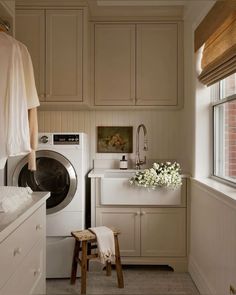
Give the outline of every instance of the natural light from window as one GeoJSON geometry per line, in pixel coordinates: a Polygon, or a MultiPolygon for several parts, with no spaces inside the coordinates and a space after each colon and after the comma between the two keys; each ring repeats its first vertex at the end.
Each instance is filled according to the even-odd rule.
{"type": "Polygon", "coordinates": [[[214,149],[214,175],[222,179],[236,184],[236,73],[230,76],[211,86],[211,92],[213,104],[213,109],[214,149]]]}

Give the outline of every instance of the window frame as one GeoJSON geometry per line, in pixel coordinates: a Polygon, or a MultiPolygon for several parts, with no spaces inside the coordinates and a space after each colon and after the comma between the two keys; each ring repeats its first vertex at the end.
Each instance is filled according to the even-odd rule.
{"type": "MultiPolygon", "coordinates": [[[[215,109],[220,105],[223,105],[231,101],[236,101],[236,94],[235,94],[222,98],[224,96],[223,91],[223,85],[225,81],[223,80],[222,80],[218,82],[211,86],[211,96],[212,102],[211,106],[212,114],[212,135],[213,139],[212,144],[212,149],[213,153],[212,158],[212,178],[213,178],[225,184],[227,184],[231,186],[236,188],[236,178],[233,182],[231,178],[223,177],[220,176],[215,174],[216,172],[216,149],[219,148],[224,149],[221,147],[216,147],[216,135],[215,137],[217,125],[216,120],[216,113],[215,109]]],[[[220,134],[221,138],[223,137],[222,133],[220,134]]],[[[222,125],[223,131],[224,134],[224,129],[222,125]]],[[[221,143],[224,143],[223,139],[221,143]]],[[[225,163],[225,160],[221,162],[225,163]]]]}

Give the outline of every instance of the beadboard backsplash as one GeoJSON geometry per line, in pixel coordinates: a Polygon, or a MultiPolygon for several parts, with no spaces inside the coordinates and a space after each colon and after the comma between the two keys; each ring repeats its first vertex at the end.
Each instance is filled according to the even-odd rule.
{"type": "MultiPolygon", "coordinates": [[[[123,154],[104,154],[96,152],[97,138],[97,126],[133,126],[133,153],[128,155],[127,156],[130,163],[135,160],[136,134],[136,130],[139,124],[143,123],[147,127],[148,135],[148,150],[146,153],[148,159],[170,159],[179,161],[182,166],[182,171],[189,171],[186,154],[187,150],[186,135],[184,134],[183,111],[132,111],[39,111],[39,132],[84,132],[89,135],[90,147],[90,164],[92,169],[92,159],[120,159],[123,154]]],[[[141,129],[140,136],[141,149],[142,147],[142,141],[143,133],[141,129]]]]}

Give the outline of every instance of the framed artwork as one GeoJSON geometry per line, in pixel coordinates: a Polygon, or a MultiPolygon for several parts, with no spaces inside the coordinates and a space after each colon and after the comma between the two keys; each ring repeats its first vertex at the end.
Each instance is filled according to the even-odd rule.
{"type": "Polygon", "coordinates": [[[128,127],[118,126],[98,126],[97,129],[97,152],[100,153],[132,153],[133,151],[133,127],[127,126],[128,127]]]}

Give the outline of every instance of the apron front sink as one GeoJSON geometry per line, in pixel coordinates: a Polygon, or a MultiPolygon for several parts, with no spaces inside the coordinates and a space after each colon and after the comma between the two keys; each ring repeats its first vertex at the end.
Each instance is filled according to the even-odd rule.
{"type": "Polygon", "coordinates": [[[104,172],[104,176],[101,180],[101,205],[149,205],[172,206],[177,206],[181,205],[184,201],[182,197],[182,192],[184,185],[175,190],[170,189],[166,188],[158,188],[154,190],[153,189],[136,186],[129,183],[129,179],[134,175],[137,170],[127,170],[123,171],[119,170],[109,170],[104,172]]]}

